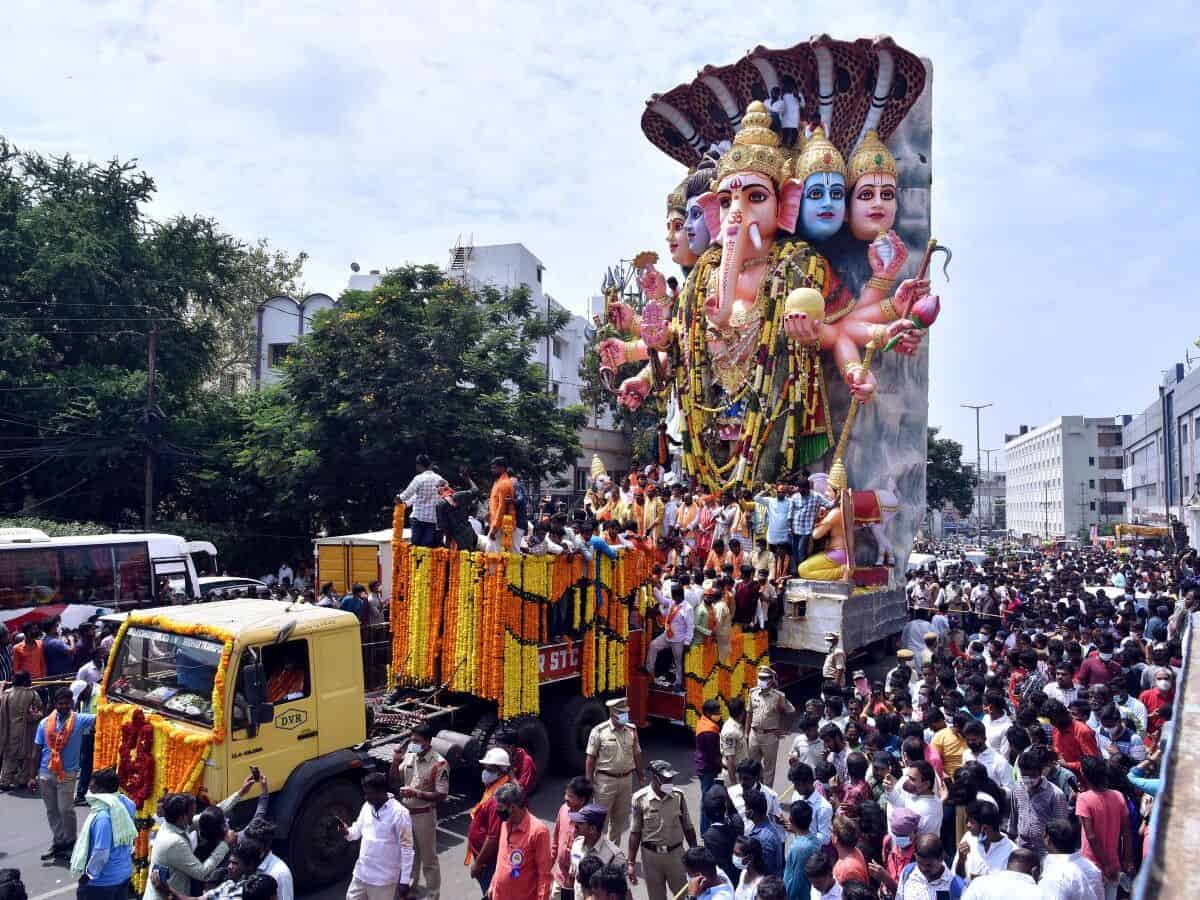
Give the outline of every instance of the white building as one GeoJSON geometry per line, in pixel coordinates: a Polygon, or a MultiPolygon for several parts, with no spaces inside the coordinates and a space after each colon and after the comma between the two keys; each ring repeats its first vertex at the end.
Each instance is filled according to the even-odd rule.
{"type": "Polygon", "coordinates": [[[281,365],[292,345],[311,329],[312,319],[318,311],[335,307],[335,300],[327,294],[313,293],[301,300],[282,295],[270,298],[258,306],[256,328],[256,352],[252,376],[254,388],[279,382],[281,365]]]}
{"type": "MultiPolygon", "coordinates": [[[[567,310],[543,290],[544,264],[521,243],[479,246],[459,243],[450,252],[446,273],[478,285],[488,285],[503,290],[524,287],[529,290],[534,308],[545,314],[552,310],[567,310]]],[[[319,309],[335,307],[336,301],[324,294],[311,294],[301,302],[288,297],[272,297],[259,306],[257,328],[258,361],[254,373],[254,387],[279,381],[279,367],[291,346],[310,330],[312,317],[319,309]]],[[[599,455],[610,475],[617,477],[627,473],[630,463],[629,446],[622,433],[613,429],[611,416],[591,411],[586,425],[580,431],[582,454],[570,471],[558,474],[564,485],[545,483],[541,490],[565,497],[586,491],[593,454],[599,455]]],[[[542,365],[547,373],[547,388],[560,408],[581,403],[582,382],[578,372],[587,348],[587,320],[573,313],[564,329],[535,349],[532,360],[542,365]]],[[[380,283],[383,274],[377,269],[365,274],[354,271],[347,287],[351,290],[371,290],[380,283]]]]}
{"type": "Polygon", "coordinates": [[[1015,535],[1035,535],[1043,538],[1077,537],[1091,527],[1123,521],[1124,505],[1121,471],[1123,462],[1121,423],[1113,419],[1064,415],[1036,428],[1021,426],[1018,434],[1006,436],[1006,469],[1005,510],[1008,531],[1015,535]]]}
{"type": "Polygon", "coordinates": [[[1123,430],[1124,450],[1124,480],[1128,502],[1126,520],[1138,524],[1165,525],[1172,516],[1187,527],[1190,545],[1200,547],[1200,451],[1197,447],[1197,430],[1200,426],[1200,370],[1186,372],[1183,364],[1176,364],[1165,372],[1156,400],[1139,415],[1127,417],[1123,430]]]}

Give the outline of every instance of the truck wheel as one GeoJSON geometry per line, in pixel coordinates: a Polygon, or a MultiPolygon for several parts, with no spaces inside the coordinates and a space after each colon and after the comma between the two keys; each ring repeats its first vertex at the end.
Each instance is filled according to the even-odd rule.
{"type": "Polygon", "coordinates": [[[546,726],[539,717],[531,715],[521,715],[511,721],[508,726],[516,732],[518,744],[528,752],[534,761],[536,772],[535,781],[530,790],[531,794],[535,792],[549,764],[551,752],[550,739],[546,726]]]}
{"type": "Polygon", "coordinates": [[[562,708],[553,710],[550,719],[552,726],[550,735],[553,749],[553,762],[557,771],[563,774],[576,774],[585,770],[587,741],[593,727],[608,719],[608,714],[604,704],[598,700],[575,695],[562,708]]]}
{"type": "Polygon", "coordinates": [[[354,866],[358,853],[358,846],[343,839],[337,821],[354,822],[363,802],[362,793],[354,783],[346,779],[339,778],[318,785],[304,802],[291,828],[288,840],[287,859],[296,883],[322,886],[338,882],[349,876],[354,866]]]}
{"type": "Polygon", "coordinates": [[[493,734],[498,723],[497,715],[491,711],[486,711],[477,721],[470,734],[471,740],[470,746],[477,748],[477,753],[473,759],[464,755],[464,764],[472,767],[478,764],[479,760],[491,745],[493,734]]]}

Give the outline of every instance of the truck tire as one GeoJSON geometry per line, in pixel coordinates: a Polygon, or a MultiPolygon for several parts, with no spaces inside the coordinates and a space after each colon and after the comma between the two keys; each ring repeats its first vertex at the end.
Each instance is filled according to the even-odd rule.
{"type": "Polygon", "coordinates": [[[530,790],[530,794],[535,793],[550,761],[551,751],[550,737],[546,726],[540,718],[532,715],[521,715],[511,721],[508,726],[517,734],[518,744],[528,752],[534,761],[536,771],[535,780],[530,790]]]}
{"type": "Polygon", "coordinates": [[[336,778],[316,786],[305,800],[290,830],[286,858],[297,884],[312,884],[322,886],[338,882],[349,876],[355,864],[358,853],[357,845],[343,839],[338,826],[338,818],[348,823],[356,819],[363,802],[362,793],[355,783],[345,778],[336,778]]]}
{"type": "Polygon", "coordinates": [[[498,719],[496,713],[490,710],[483,713],[471,730],[471,746],[478,749],[474,758],[464,755],[463,761],[465,765],[473,767],[477,765],[482,756],[491,745],[494,732],[498,723],[498,719]]]}
{"type": "Polygon", "coordinates": [[[556,770],[563,774],[577,774],[585,770],[587,741],[593,727],[609,718],[605,704],[598,699],[574,695],[561,708],[553,709],[549,718],[551,725],[550,734],[553,751],[553,764],[556,770]]]}

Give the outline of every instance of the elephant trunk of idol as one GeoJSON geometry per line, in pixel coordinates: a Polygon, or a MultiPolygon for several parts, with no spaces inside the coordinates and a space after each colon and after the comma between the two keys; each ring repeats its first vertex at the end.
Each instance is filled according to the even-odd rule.
{"type": "Polygon", "coordinates": [[[737,280],[742,270],[743,264],[750,254],[762,250],[763,240],[757,222],[752,222],[744,229],[739,215],[736,221],[731,221],[726,224],[718,284],[718,296],[715,308],[710,309],[708,318],[712,324],[718,327],[727,327],[732,318],[733,307],[736,296],[737,280]]]}

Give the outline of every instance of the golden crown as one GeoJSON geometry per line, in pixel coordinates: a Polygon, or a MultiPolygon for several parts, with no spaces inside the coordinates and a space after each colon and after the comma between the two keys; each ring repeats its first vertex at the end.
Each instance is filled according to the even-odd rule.
{"type": "Polygon", "coordinates": [[[749,105],[730,149],[720,156],[713,188],[728,175],[738,172],[753,171],[767,176],[778,186],[789,176],[790,162],[788,155],[780,146],[780,137],[771,129],[771,114],[761,101],[753,101],[749,105]]]}
{"type": "Polygon", "coordinates": [[[855,185],[862,176],[869,174],[889,175],[894,179],[898,178],[897,166],[894,158],[875,130],[869,130],[858,147],[852,154],[847,168],[848,182],[850,186],[855,185]]]}
{"type": "Polygon", "coordinates": [[[678,186],[667,195],[666,210],[668,218],[672,211],[679,211],[682,213],[686,213],[687,206],[686,191],[688,176],[685,176],[678,186]]]}
{"type": "Polygon", "coordinates": [[[828,483],[835,490],[840,491],[846,487],[847,479],[847,472],[844,464],[841,458],[837,458],[833,462],[828,475],[828,483]]]}
{"type": "Polygon", "coordinates": [[[809,176],[815,173],[839,174],[846,178],[846,168],[844,159],[834,144],[826,138],[822,127],[818,125],[805,143],[804,148],[796,162],[795,178],[802,182],[809,176]]]}

